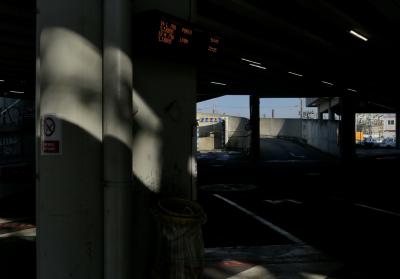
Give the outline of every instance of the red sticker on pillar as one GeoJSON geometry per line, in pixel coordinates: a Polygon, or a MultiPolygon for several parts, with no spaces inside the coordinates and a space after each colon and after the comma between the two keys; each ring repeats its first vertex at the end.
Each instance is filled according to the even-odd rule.
{"type": "Polygon", "coordinates": [[[62,155],[62,124],[60,119],[54,114],[47,114],[42,118],[41,125],[41,155],[62,155]]]}

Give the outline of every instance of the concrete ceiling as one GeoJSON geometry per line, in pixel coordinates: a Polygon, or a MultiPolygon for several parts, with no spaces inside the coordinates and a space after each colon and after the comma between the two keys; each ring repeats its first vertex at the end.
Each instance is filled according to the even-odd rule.
{"type": "Polygon", "coordinates": [[[316,0],[284,0],[276,1],[254,0],[198,0],[196,23],[210,29],[218,30],[225,41],[224,53],[219,61],[204,64],[199,72],[199,101],[218,95],[244,93],[273,97],[302,96],[342,96],[349,93],[348,88],[357,89],[360,100],[372,98],[379,103],[390,103],[393,107],[395,99],[393,93],[400,89],[397,80],[397,69],[400,61],[399,42],[397,35],[400,23],[400,2],[395,0],[362,0],[340,1],[316,0]],[[240,61],[240,57],[245,57],[261,62],[268,70],[257,70],[240,61]],[[369,41],[365,42],[349,34],[349,30],[354,30],[368,37],[369,41]],[[222,87],[209,84],[209,80],[220,80],[229,85],[222,87]],[[288,74],[288,71],[300,73],[305,77],[297,78],[288,74]],[[327,86],[322,80],[332,82],[336,86],[327,86]]]}
{"type": "MultiPolygon", "coordinates": [[[[273,97],[306,96],[342,96],[349,93],[345,88],[353,88],[359,91],[358,97],[366,102],[370,101],[374,103],[399,107],[395,96],[400,89],[397,80],[400,58],[398,32],[400,25],[400,0],[357,0],[345,1],[311,0],[282,0],[276,1],[254,0],[197,0],[197,12],[193,19],[196,24],[206,29],[216,31],[223,39],[223,51],[219,59],[199,65],[198,101],[226,94],[256,94],[273,97]],[[240,60],[241,56],[261,62],[268,69],[262,70],[252,67],[240,60]],[[369,37],[369,42],[364,42],[350,35],[351,28],[369,37]],[[305,75],[301,78],[287,74],[289,70],[305,75]],[[222,81],[228,86],[211,85],[209,81],[222,81]],[[332,82],[335,86],[322,85],[321,80],[332,82]]],[[[20,90],[28,92],[23,97],[34,98],[35,78],[36,0],[1,0],[0,5],[0,81],[0,96],[11,90],[20,90]]]]}
{"type": "Polygon", "coordinates": [[[1,0],[0,3],[0,84],[0,96],[6,95],[10,97],[29,98],[33,98],[34,94],[35,66],[35,47],[36,33],[35,29],[36,21],[36,3],[32,0],[19,1],[15,0],[1,0]],[[9,91],[22,91],[26,94],[14,94],[9,91]]]}

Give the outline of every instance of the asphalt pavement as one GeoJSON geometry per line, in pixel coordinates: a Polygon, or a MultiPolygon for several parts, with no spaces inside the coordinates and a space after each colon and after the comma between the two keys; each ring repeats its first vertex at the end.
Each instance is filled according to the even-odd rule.
{"type": "Polygon", "coordinates": [[[322,161],[331,160],[332,158],[328,155],[310,146],[295,141],[277,138],[262,138],[260,141],[261,156],[261,160],[266,161],[310,161],[308,160],[317,161],[322,161]]]}
{"type": "Polygon", "coordinates": [[[314,248],[343,266],[328,278],[395,278],[400,277],[396,268],[399,260],[400,242],[400,208],[396,192],[396,166],[400,165],[399,157],[358,159],[350,163],[342,164],[312,148],[294,142],[277,139],[266,139],[261,142],[262,158],[258,163],[219,154],[212,158],[203,153],[199,161],[199,201],[208,215],[208,221],[204,227],[205,246],[209,248],[222,247],[267,247],[291,245],[306,245],[314,248]],[[218,157],[224,157],[227,163],[223,163],[218,157]],[[254,187],[243,187],[250,184],[254,187]]]}

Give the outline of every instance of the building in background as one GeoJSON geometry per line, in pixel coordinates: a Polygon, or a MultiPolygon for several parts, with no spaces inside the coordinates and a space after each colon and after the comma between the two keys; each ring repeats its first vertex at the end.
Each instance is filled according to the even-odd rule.
{"type": "Polygon", "coordinates": [[[307,109],[312,107],[317,108],[316,117],[311,118],[307,116],[307,111],[303,112],[303,119],[315,119],[336,120],[340,120],[340,105],[339,98],[337,97],[318,97],[314,98],[306,98],[306,105],[307,109]]]}
{"type": "Polygon", "coordinates": [[[392,113],[393,114],[384,114],[383,121],[383,137],[386,138],[396,138],[396,114],[392,113]]]}
{"type": "Polygon", "coordinates": [[[250,130],[249,119],[242,117],[231,116],[218,114],[200,113],[198,111],[197,116],[198,129],[197,127],[197,151],[203,151],[220,150],[224,149],[235,150],[245,153],[249,153],[251,132],[250,130]]]}
{"type": "Polygon", "coordinates": [[[374,113],[358,113],[360,114],[356,114],[356,131],[358,132],[362,132],[364,136],[364,139],[372,139],[376,141],[384,137],[383,132],[384,134],[384,119],[383,121],[384,114],[374,113]]]}

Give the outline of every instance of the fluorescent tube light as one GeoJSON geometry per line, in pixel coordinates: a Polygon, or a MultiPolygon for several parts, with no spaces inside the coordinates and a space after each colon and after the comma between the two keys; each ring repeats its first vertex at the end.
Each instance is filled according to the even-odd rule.
{"type": "Polygon", "coordinates": [[[240,59],[243,61],[244,61],[254,64],[261,65],[261,63],[259,62],[254,61],[249,59],[243,58],[240,59]]]}
{"type": "Polygon", "coordinates": [[[303,77],[303,75],[298,73],[292,72],[288,72],[289,74],[301,77],[303,77]]]}
{"type": "Polygon", "coordinates": [[[330,82],[325,81],[321,81],[322,83],[330,86],[333,86],[334,84],[330,82]]]}
{"type": "Polygon", "coordinates": [[[250,66],[258,68],[265,70],[268,69],[266,67],[254,64],[249,64],[250,66]]]}
{"type": "Polygon", "coordinates": [[[224,86],[228,85],[227,84],[219,82],[217,82],[211,81],[213,82],[209,82],[212,84],[224,86]]]}
{"type": "Polygon", "coordinates": [[[369,41],[367,40],[369,39],[364,36],[352,30],[350,30],[350,34],[351,34],[356,37],[364,41],[369,41]]]}

